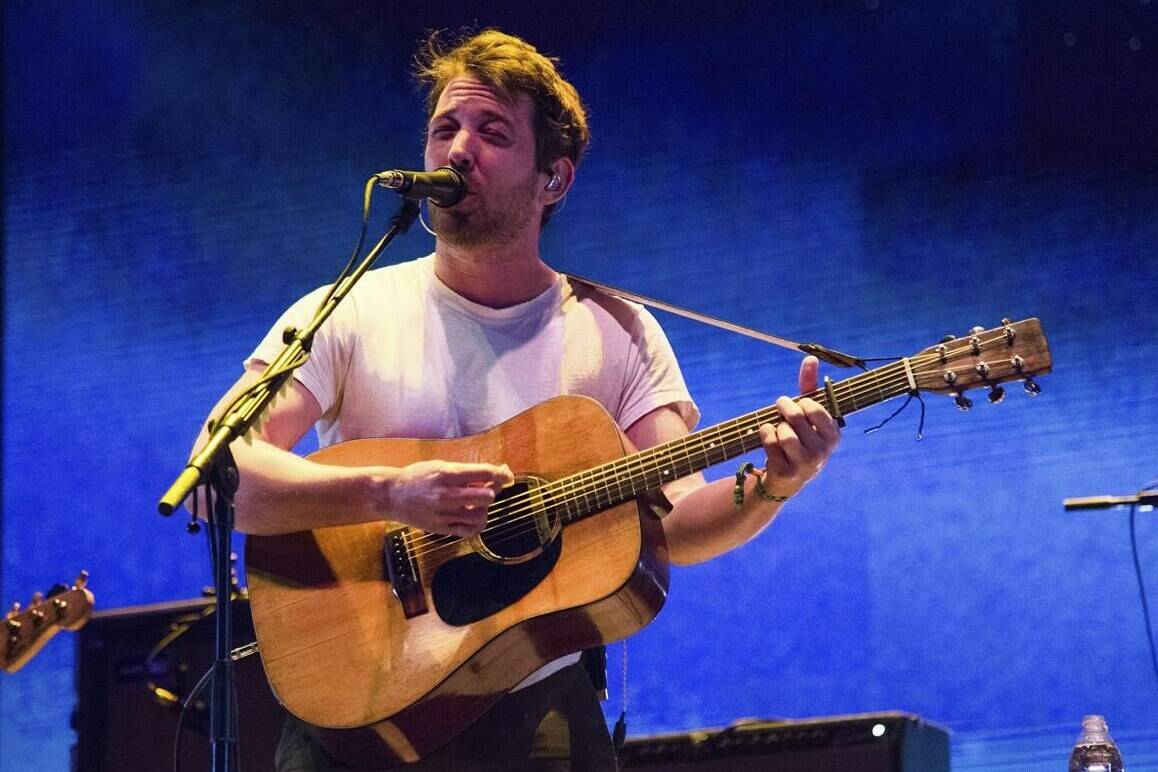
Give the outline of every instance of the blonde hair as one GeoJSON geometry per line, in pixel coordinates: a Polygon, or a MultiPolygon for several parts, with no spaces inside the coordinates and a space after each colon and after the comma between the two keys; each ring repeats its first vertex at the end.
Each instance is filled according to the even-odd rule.
{"type": "Polygon", "coordinates": [[[557,59],[545,56],[526,41],[495,29],[487,29],[475,34],[463,32],[448,44],[439,30],[430,34],[415,58],[415,77],[426,90],[427,119],[432,116],[443,91],[452,79],[466,73],[513,98],[521,95],[530,98],[534,108],[534,133],[536,140],[536,164],[546,172],[554,160],[565,156],[578,166],[590,142],[586,110],[576,90],[559,72],[557,59]]]}

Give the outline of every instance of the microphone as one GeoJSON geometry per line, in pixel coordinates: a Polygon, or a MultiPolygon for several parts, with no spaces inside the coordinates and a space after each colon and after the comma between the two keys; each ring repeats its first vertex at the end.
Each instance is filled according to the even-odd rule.
{"type": "Polygon", "coordinates": [[[442,207],[451,207],[460,201],[466,193],[466,186],[463,176],[448,165],[429,172],[421,171],[387,170],[374,175],[377,185],[393,190],[398,193],[412,199],[427,198],[432,204],[442,207]]]}
{"type": "Polygon", "coordinates": [[[1158,492],[1150,490],[1143,490],[1137,494],[1124,496],[1110,495],[1069,498],[1063,500],[1064,510],[1108,509],[1120,506],[1148,505],[1158,507],[1158,492]]]}

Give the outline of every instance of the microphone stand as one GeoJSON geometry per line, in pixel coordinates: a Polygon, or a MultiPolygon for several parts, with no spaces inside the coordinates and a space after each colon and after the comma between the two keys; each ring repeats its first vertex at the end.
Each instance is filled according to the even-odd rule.
{"type": "Polygon", "coordinates": [[[395,237],[406,232],[418,216],[419,208],[416,200],[407,198],[391,219],[390,228],[353,272],[341,279],[309,324],[301,330],[289,328],[283,333],[284,349],[268,367],[260,380],[229,407],[223,416],[210,424],[210,438],[203,448],[188,461],[184,470],[159,501],[157,511],[168,517],[199,485],[208,484],[214,506],[208,514],[215,578],[216,635],[210,722],[213,772],[233,772],[237,756],[236,749],[232,647],[232,631],[230,562],[234,516],[233,496],[240,482],[239,473],[229,448],[230,444],[247,433],[286,384],[294,371],[307,361],[316,331],[395,237]]]}

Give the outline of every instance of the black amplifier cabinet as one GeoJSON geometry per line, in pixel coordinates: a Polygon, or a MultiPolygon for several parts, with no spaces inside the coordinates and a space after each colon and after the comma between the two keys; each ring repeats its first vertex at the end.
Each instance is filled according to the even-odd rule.
{"type": "Polygon", "coordinates": [[[636,738],[625,743],[620,756],[623,769],[653,772],[949,772],[949,737],[945,730],[909,714],[898,712],[884,712],[790,721],[745,721],[724,729],[699,730],[686,733],[636,738]]]}
{"type": "MultiPolygon", "coordinates": [[[[212,598],[96,612],[77,636],[76,678],[77,706],[73,721],[79,738],[73,753],[73,772],[172,772],[179,707],[172,700],[183,701],[212,663],[215,632],[212,598]]],[[[245,770],[272,770],[276,746],[286,714],[271,694],[257,654],[235,662],[239,735],[238,751],[245,770]]],[[[208,772],[212,766],[209,720],[210,685],[184,716],[180,741],[180,771],[185,772],[208,772]]],[[[255,640],[248,601],[233,602],[234,648],[255,640]]]]}

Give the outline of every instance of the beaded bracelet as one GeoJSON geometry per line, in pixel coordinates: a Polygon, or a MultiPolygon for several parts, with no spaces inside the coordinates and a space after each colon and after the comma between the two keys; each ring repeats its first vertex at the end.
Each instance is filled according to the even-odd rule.
{"type": "Polygon", "coordinates": [[[748,462],[741,465],[737,471],[735,477],[735,482],[733,490],[733,498],[735,506],[738,508],[742,506],[745,496],[744,483],[746,476],[755,469],[753,463],[748,462]]]}
{"type": "Polygon", "coordinates": [[[736,507],[742,506],[745,495],[744,484],[746,476],[752,473],[756,478],[756,491],[761,499],[774,503],[782,503],[790,498],[789,496],[779,496],[769,493],[763,485],[764,470],[757,470],[752,463],[748,462],[741,465],[735,475],[736,479],[733,490],[733,499],[736,507]]]}
{"type": "Polygon", "coordinates": [[[775,503],[782,503],[788,500],[791,496],[781,496],[772,494],[767,491],[763,484],[763,479],[765,474],[762,469],[756,476],[756,490],[758,494],[763,500],[775,503]]]}

